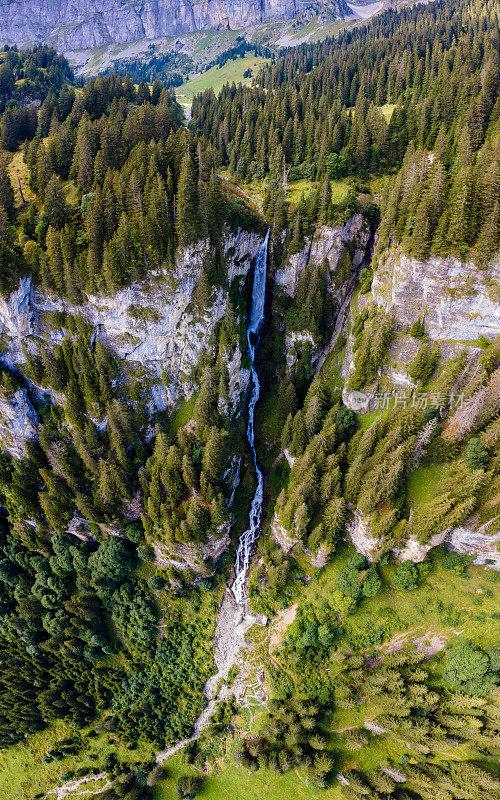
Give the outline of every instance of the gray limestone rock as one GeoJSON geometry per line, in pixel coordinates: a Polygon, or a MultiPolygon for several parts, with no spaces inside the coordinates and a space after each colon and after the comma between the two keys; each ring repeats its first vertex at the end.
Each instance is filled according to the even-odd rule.
{"type": "MultiPolygon", "coordinates": [[[[233,3],[226,0],[213,0],[188,2],[188,0],[77,0],[4,0],[0,5],[0,41],[24,45],[47,41],[60,50],[74,50],[99,47],[112,43],[126,43],[145,38],[152,39],[206,29],[237,29],[275,19],[291,19],[311,6],[310,0],[237,0],[233,3]]],[[[332,14],[340,18],[353,15],[345,0],[330,0],[327,4],[332,14]]]]}

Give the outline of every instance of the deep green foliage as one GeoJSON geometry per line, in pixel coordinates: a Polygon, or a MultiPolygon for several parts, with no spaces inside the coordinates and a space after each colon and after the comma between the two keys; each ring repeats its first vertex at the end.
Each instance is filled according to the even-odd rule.
{"type": "Polygon", "coordinates": [[[499,654],[500,650],[493,647],[491,651],[485,652],[466,641],[457,648],[448,651],[443,674],[444,680],[452,690],[482,697],[487,695],[500,681],[498,673],[500,666],[499,654]]]}
{"type": "Polygon", "coordinates": [[[394,319],[382,310],[378,310],[373,306],[363,312],[355,320],[353,331],[355,337],[354,352],[355,372],[349,383],[349,389],[359,390],[366,384],[371,384],[377,377],[378,369],[382,363],[387,350],[391,342],[394,330],[394,319]]]}
{"type": "Polygon", "coordinates": [[[417,587],[418,583],[418,571],[414,564],[410,561],[405,561],[397,566],[397,567],[391,578],[394,588],[401,591],[411,591],[417,587]]]}
{"type": "Polygon", "coordinates": [[[471,470],[480,469],[486,465],[489,460],[489,455],[488,453],[482,444],[480,439],[476,437],[471,437],[464,452],[464,459],[471,470]]]}
{"type": "Polygon", "coordinates": [[[110,537],[102,542],[99,546],[96,552],[91,555],[88,560],[88,564],[91,571],[93,580],[97,582],[104,582],[112,584],[118,583],[124,580],[130,572],[133,566],[131,554],[124,541],[114,537],[110,537]]]}

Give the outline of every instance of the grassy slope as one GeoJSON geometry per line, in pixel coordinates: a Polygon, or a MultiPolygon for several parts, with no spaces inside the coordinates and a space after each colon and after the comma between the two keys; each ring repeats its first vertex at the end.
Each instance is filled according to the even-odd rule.
{"type": "MultiPolygon", "coordinates": [[[[220,774],[209,778],[197,796],[197,800],[220,800],[224,798],[231,800],[293,800],[311,800],[320,796],[322,800],[340,800],[340,791],[338,785],[321,792],[312,786],[304,773],[293,771],[283,776],[278,775],[274,772],[267,769],[262,769],[252,775],[246,768],[224,763],[223,769],[220,774]]],[[[176,800],[175,782],[181,775],[192,774],[199,774],[193,769],[178,763],[171,765],[169,762],[170,779],[164,782],[163,786],[156,791],[154,800],[176,800]]]]}
{"type": "Polygon", "coordinates": [[[225,83],[240,82],[247,84],[251,84],[251,79],[244,79],[243,74],[248,68],[252,69],[253,73],[252,77],[255,77],[259,70],[269,60],[258,56],[249,56],[242,59],[230,60],[221,68],[214,66],[199,76],[190,80],[176,88],[176,95],[181,99],[191,99],[196,94],[203,91],[208,88],[213,88],[214,92],[218,93],[222,88],[225,83]]]}
{"type": "MultiPolygon", "coordinates": [[[[313,184],[308,179],[303,179],[291,182],[290,181],[288,193],[288,199],[295,203],[299,202],[302,193],[306,194],[313,188],[313,184]]],[[[333,203],[338,203],[346,197],[350,187],[346,180],[331,180],[332,200],[333,203]]]]}
{"type": "MultiPolygon", "coordinates": [[[[79,753],[67,756],[61,761],[54,761],[47,765],[42,763],[41,758],[53,745],[56,741],[74,734],[74,730],[64,723],[60,722],[54,724],[46,730],[30,738],[29,743],[16,745],[8,750],[0,752],[0,796],[5,800],[30,800],[38,793],[62,785],[64,773],[82,768],[94,769],[101,766],[106,755],[113,752],[126,761],[146,759],[152,756],[153,751],[149,749],[142,751],[130,751],[118,746],[109,733],[89,740],[79,753]]],[[[79,800],[86,800],[87,794],[79,795],[79,800]]]]}
{"type": "MultiPolygon", "coordinates": [[[[480,567],[470,567],[464,577],[439,567],[440,553],[432,551],[429,557],[432,568],[430,574],[420,581],[419,587],[411,592],[396,592],[392,587],[390,578],[395,569],[393,565],[382,566],[383,591],[376,597],[363,599],[356,613],[345,620],[355,627],[362,627],[371,620],[376,620],[382,608],[391,608],[396,612],[401,622],[400,631],[412,631],[417,637],[429,632],[439,634],[452,643],[456,636],[456,631],[463,631],[460,636],[469,638],[479,646],[486,647],[493,645],[498,638],[498,620],[491,618],[498,606],[498,588],[497,573],[480,567]],[[437,600],[445,605],[452,604],[454,623],[447,622],[436,610],[437,600]]],[[[324,569],[313,583],[304,590],[304,597],[315,605],[328,598],[335,587],[335,578],[346,564],[348,557],[354,553],[354,548],[344,548],[324,569]]]]}
{"type": "MultiPolygon", "coordinates": [[[[498,640],[498,622],[490,618],[497,608],[495,573],[479,567],[470,567],[466,576],[459,576],[440,567],[438,554],[431,554],[432,570],[414,592],[395,592],[391,587],[390,578],[395,566],[389,565],[381,568],[384,590],[378,597],[363,600],[357,612],[346,619],[346,623],[360,628],[377,617],[383,608],[393,608],[401,622],[401,631],[409,642],[414,637],[422,638],[426,644],[434,633],[452,645],[468,638],[486,649],[498,640]],[[436,611],[436,603],[439,599],[444,605],[452,604],[452,617],[446,620],[436,611]]],[[[228,755],[219,760],[219,774],[210,775],[198,796],[207,800],[219,800],[226,796],[234,800],[246,800],[251,797],[260,800],[281,800],[319,798],[326,800],[339,800],[341,792],[337,783],[321,793],[312,786],[304,773],[294,771],[282,776],[268,770],[260,770],[252,774],[245,768],[236,766],[228,755]]],[[[393,735],[371,738],[369,745],[354,754],[342,748],[341,729],[361,725],[376,715],[377,709],[369,700],[357,709],[336,711],[327,721],[327,728],[331,735],[331,744],[341,755],[343,769],[356,766],[362,769],[372,769],[389,757],[397,762],[406,749],[405,742],[393,735]]],[[[311,584],[302,588],[300,597],[318,606],[329,597],[335,586],[335,578],[354,550],[344,546],[339,553],[311,584]]],[[[196,774],[196,770],[176,758],[168,763],[168,777],[156,791],[155,800],[175,800],[175,782],[181,775],[196,774]]],[[[455,747],[452,754],[456,758],[478,755],[455,747]]],[[[248,716],[241,714],[236,722],[244,729],[248,726],[248,716]]],[[[440,656],[436,660],[436,671],[440,672],[440,656]]]]}
{"type": "MultiPolygon", "coordinates": [[[[303,194],[306,195],[314,189],[318,189],[318,183],[305,179],[301,179],[293,181],[289,181],[287,191],[287,199],[293,204],[297,204],[303,194]]],[[[256,204],[261,204],[265,195],[266,187],[266,181],[254,179],[245,183],[241,182],[241,188],[247,196],[255,200],[256,204]]],[[[346,178],[345,180],[331,180],[332,199],[334,203],[338,203],[345,199],[349,191],[350,186],[346,178]]],[[[230,176],[229,169],[221,169],[218,173],[232,182],[235,176],[230,176]]]]}
{"type": "Polygon", "coordinates": [[[24,162],[22,150],[18,150],[13,154],[7,153],[6,151],[0,150],[1,157],[7,158],[8,162],[7,168],[12,185],[14,189],[16,206],[19,208],[22,204],[19,189],[19,180],[21,184],[25,202],[31,202],[36,197],[28,185],[29,175],[28,168],[24,162]]]}

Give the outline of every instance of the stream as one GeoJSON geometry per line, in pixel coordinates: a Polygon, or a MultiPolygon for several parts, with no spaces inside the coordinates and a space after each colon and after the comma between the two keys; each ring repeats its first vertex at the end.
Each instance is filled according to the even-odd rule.
{"type": "Polygon", "coordinates": [[[247,431],[247,437],[251,448],[257,476],[257,488],[251,506],[249,527],[241,536],[238,543],[235,566],[236,577],[232,587],[232,591],[237,604],[242,604],[245,599],[245,583],[253,547],[259,536],[259,529],[262,515],[263,493],[263,476],[259,467],[255,445],[254,426],[255,408],[260,396],[260,384],[255,365],[256,350],[258,346],[260,330],[265,317],[265,301],[269,229],[264,240],[259,249],[256,257],[250,323],[247,331],[247,335],[251,365],[252,393],[249,405],[249,413],[247,431]]]}
{"type": "Polygon", "coordinates": [[[230,689],[226,683],[229,672],[245,643],[245,634],[257,619],[247,611],[246,581],[252,553],[259,536],[263,501],[263,476],[258,463],[254,432],[255,408],[260,396],[260,384],[255,364],[260,332],[265,315],[265,300],[269,233],[269,229],[256,254],[249,326],[247,330],[248,350],[251,361],[252,392],[249,405],[247,436],[251,449],[257,477],[257,486],[250,509],[249,526],[239,539],[235,563],[235,579],[231,587],[226,588],[217,621],[214,639],[214,660],[218,672],[209,678],[203,691],[208,703],[196,721],[193,734],[190,738],[182,740],[156,756],[157,763],[161,763],[199,737],[202,731],[208,724],[219,702],[226,700],[234,691],[234,686],[230,689]]]}

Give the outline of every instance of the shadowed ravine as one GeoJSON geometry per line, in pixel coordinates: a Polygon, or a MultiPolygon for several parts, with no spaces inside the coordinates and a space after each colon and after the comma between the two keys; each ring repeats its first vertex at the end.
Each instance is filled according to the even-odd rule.
{"type": "Polygon", "coordinates": [[[226,588],[218,617],[214,639],[214,659],[217,671],[207,682],[204,689],[204,694],[209,703],[195,722],[193,735],[158,754],[156,760],[161,763],[180,750],[189,743],[196,740],[208,723],[219,702],[228,698],[235,691],[233,686],[230,691],[226,684],[228,674],[244,644],[245,633],[257,619],[247,612],[246,581],[252,553],[259,536],[262,515],[263,493],[263,476],[258,464],[254,433],[255,408],[260,396],[260,385],[255,365],[256,352],[259,342],[259,333],[264,320],[269,229],[264,240],[256,255],[250,319],[247,335],[251,364],[252,392],[249,404],[247,435],[254,461],[257,479],[257,486],[251,505],[248,528],[241,536],[238,543],[235,564],[235,579],[231,587],[226,588]],[[217,695],[215,693],[220,680],[224,681],[217,695]]]}

